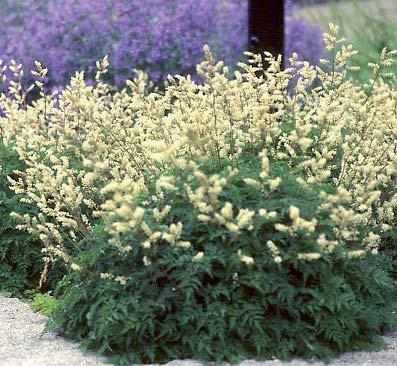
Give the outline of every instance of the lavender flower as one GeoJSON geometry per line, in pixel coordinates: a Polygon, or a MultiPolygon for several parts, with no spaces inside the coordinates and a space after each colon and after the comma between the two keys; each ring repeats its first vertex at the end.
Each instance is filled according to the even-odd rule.
{"type": "Polygon", "coordinates": [[[324,52],[323,36],[322,38],[323,31],[320,26],[312,25],[305,22],[294,17],[293,13],[298,5],[294,3],[290,0],[286,0],[285,5],[286,20],[285,21],[285,53],[286,57],[290,57],[295,51],[301,60],[309,61],[312,64],[318,64],[319,60],[324,52]]]}
{"type": "MultiPolygon", "coordinates": [[[[169,73],[194,74],[196,64],[202,59],[202,46],[208,43],[217,57],[224,60],[228,64],[233,64],[243,58],[243,52],[247,47],[247,14],[248,0],[100,0],[3,0],[3,15],[0,20],[0,57],[6,60],[15,59],[29,70],[33,67],[34,60],[40,60],[50,71],[51,87],[62,87],[76,70],[85,69],[88,78],[93,77],[95,61],[108,54],[110,58],[111,66],[109,77],[117,84],[123,83],[125,79],[131,77],[133,69],[143,69],[156,81],[160,81],[169,73]]],[[[322,50],[322,44],[318,29],[307,25],[288,16],[286,20],[286,53],[291,54],[293,50],[311,62],[320,56],[322,50]]],[[[293,6],[290,0],[287,0],[287,12],[291,12],[293,6]]]]}

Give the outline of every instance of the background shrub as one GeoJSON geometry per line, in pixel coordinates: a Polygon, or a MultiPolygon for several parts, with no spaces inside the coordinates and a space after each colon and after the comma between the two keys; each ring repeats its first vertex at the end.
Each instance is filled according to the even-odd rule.
{"type": "MultiPolygon", "coordinates": [[[[339,25],[346,36],[356,47],[359,52],[353,58],[355,65],[360,66],[361,70],[352,74],[351,77],[362,82],[368,82],[372,75],[367,66],[369,62],[376,63],[379,61],[379,55],[383,48],[393,49],[397,48],[396,36],[397,34],[395,25],[396,3],[391,1],[379,0],[374,0],[363,3],[361,0],[353,0],[349,1],[330,1],[324,6],[305,7],[299,14],[298,19],[325,27],[331,22],[339,25]]],[[[315,4],[320,1],[307,0],[303,0],[298,3],[305,4],[315,4]]],[[[395,74],[397,69],[394,65],[391,71],[395,74]]]]}
{"type": "Polygon", "coordinates": [[[321,26],[307,22],[297,18],[293,12],[299,8],[297,4],[290,0],[285,0],[285,14],[286,18],[285,23],[285,55],[288,59],[295,51],[298,54],[299,58],[308,62],[313,65],[319,64],[319,60],[324,54],[324,49],[323,36],[324,30],[321,26]]]}
{"type": "Polygon", "coordinates": [[[183,231],[172,240],[172,232],[149,245],[145,245],[145,234],[132,228],[114,234],[115,222],[129,220],[119,216],[99,227],[86,242],[79,260],[80,268],[69,273],[59,285],[60,302],[51,326],[66,334],[83,340],[85,345],[112,355],[119,363],[164,362],[179,358],[238,361],[242,358],[287,358],[293,355],[327,357],[352,348],[370,346],[378,333],[394,324],[392,312],[396,291],[394,282],[387,273],[388,265],[381,257],[356,255],[361,243],[338,245],[332,249],[319,244],[320,233],[327,237],[331,246],[334,226],[326,209],[321,208],[320,191],[333,191],[332,186],[322,185],[305,188],[297,181],[298,175],[282,164],[275,164],[268,179],[281,178],[281,184],[274,190],[255,185],[249,179],[258,179],[261,170],[259,160],[238,161],[239,172],[230,176],[230,170],[217,164],[202,166],[200,172],[207,175],[210,183],[228,179],[212,207],[226,207],[227,202],[233,205],[232,216],[237,217],[245,210],[267,210],[265,214],[241,225],[237,233],[225,223],[200,219],[200,210],[189,197],[189,189],[202,187],[203,176],[189,169],[172,171],[176,180],[159,194],[158,183],[138,200],[147,211],[143,219],[153,233],[163,230],[170,222],[183,225],[183,231]],[[275,229],[275,224],[293,225],[292,204],[300,209],[300,217],[310,222],[314,216],[318,220],[316,232],[301,228],[292,233],[275,229]],[[171,210],[163,220],[156,221],[153,209],[160,209],[168,204],[171,210]]]}
{"type": "MultiPolygon", "coordinates": [[[[92,78],[95,71],[95,62],[108,54],[112,65],[109,77],[113,83],[123,84],[126,78],[130,79],[133,69],[141,69],[148,73],[154,81],[163,80],[167,74],[195,74],[195,67],[202,57],[201,49],[204,44],[209,44],[216,55],[230,65],[241,59],[243,52],[247,47],[247,0],[210,0],[149,0],[145,1],[127,0],[98,1],[92,0],[29,0],[23,1],[3,0],[6,15],[0,21],[0,58],[14,59],[23,64],[28,71],[33,69],[35,59],[41,61],[50,71],[50,87],[62,87],[66,85],[71,75],[77,70],[85,70],[88,76],[92,78]]],[[[304,59],[316,64],[322,52],[322,32],[319,28],[293,18],[292,13],[294,5],[288,0],[286,4],[287,15],[286,24],[286,55],[296,52],[304,59]]],[[[30,78],[29,72],[24,77],[30,78]]]]}

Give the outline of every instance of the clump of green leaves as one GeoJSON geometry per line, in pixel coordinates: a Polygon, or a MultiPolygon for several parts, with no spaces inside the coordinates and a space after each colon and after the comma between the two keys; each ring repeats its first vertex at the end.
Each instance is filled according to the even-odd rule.
{"type": "MultiPolygon", "coordinates": [[[[79,258],[80,270],[70,271],[57,288],[60,299],[50,327],[84,341],[84,345],[109,355],[120,364],[156,362],[164,362],[178,358],[237,362],[244,358],[268,359],[274,357],[285,359],[293,356],[312,357],[329,357],[341,351],[370,347],[380,333],[394,325],[393,305],[396,297],[395,284],[387,272],[388,264],[381,256],[368,255],[358,258],[347,258],[343,250],[337,248],[331,253],[315,260],[298,260],[298,253],[320,251],[316,233],[298,232],[295,238],[275,229],[273,216],[254,219],[251,230],[242,230],[238,236],[231,238],[225,227],[197,220],[197,211],[182,190],[170,190],[161,199],[152,200],[154,188],[142,200],[142,205],[153,208],[168,203],[172,206],[168,218],[173,222],[183,222],[183,240],[189,240],[191,247],[180,248],[161,239],[149,249],[145,249],[138,233],[124,232],[116,243],[105,229],[109,223],[97,226],[96,231],[88,238],[79,258]],[[266,245],[269,240],[276,242],[282,261],[275,260],[275,253],[266,245]],[[130,245],[131,249],[120,255],[120,246],[130,245]],[[253,260],[244,261],[238,252],[253,260]]],[[[232,203],[235,210],[243,209],[277,211],[278,220],[286,225],[290,223],[289,209],[291,205],[299,207],[302,217],[309,219],[315,214],[319,231],[333,239],[333,224],[326,214],[320,214],[321,191],[332,192],[332,186],[324,185],[304,187],[298,182],[299,175],[283,163],[273,165],[271,175],[281,178],[281,184],[275,189],[265,193],[257,187],[246,183],[246,178],[257,178],[261,170],[259,160],[236,161],[239,171],[220,194],[219,200],[232,203]]],[[[199,184],[188,170],[177,170],[173,172],[180,186],[199,184]]],[[[201,169],[225,177],[228,173],[221,164],[208,164],[201,169]]],[[[148,209],[144,220],[154,229],[156,224],[148,209]]]]}
{"type": "Polygon", "coordinates": [[[50,317],[54,312],[56,308],[57,304],[57,302],[55,298],[49,293],[39,293],[35,294],[31,303],[30,304],[31,308],[36,311],[48,317],[50,317]]]}

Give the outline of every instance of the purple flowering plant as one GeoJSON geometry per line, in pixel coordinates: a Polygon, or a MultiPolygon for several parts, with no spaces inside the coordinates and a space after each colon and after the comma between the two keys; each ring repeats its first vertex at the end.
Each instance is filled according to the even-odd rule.
{"type": "Polygon", "coordinates": [[[295,52],[297,53],[300,59],[307,61],[314,65],[318,64],[320,59],[324,52],[323,33],[323,29],[319,26],[310,24],[294,17],[293,11],[300,5],[290,0],[286,0],[285,3],[285,54],[288,58],[295,52]]]}
{"type": "MultiPolygon", "coordinates": [[[[0,58],[6,61],[14,59],[28,70],[33,69],[35,60],[41,61],[50,71],[49,78],[53,87],[63,87],[76,70],[85,70],[89,79],[94,73],[95,61],[109,55],[111,67],[109,76],[115,84],[120,85],[132,75],[134,69],[143,69],[155,82],[164,79],[168,73],[179,74],[195,74],[195,66],[202,58],[202,45],[209,44],[216,56],[231,65],[240,60],[247,47],[247,16],[248,0],[141,0],[2,0],[0,10],[3,14],[0,20],[0,58]]],[[[315,62],[322,53],[322,39],[320,30],[295,19],[291,16],[294,6],[291,0],[286,1],[286,55],[296,52],[304,59],[315,62]]]]}

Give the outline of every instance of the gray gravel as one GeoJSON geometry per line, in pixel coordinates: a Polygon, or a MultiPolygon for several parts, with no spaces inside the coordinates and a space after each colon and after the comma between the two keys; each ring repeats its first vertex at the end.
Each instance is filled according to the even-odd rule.
{"type": "Polygon", "coordinates": [[[106,365],[99,358],[94,355],[81,352],[78,343],[72,342],[56,335],[53,333],[43,333],[44,327],[46,321],[46,317],[32,311],[28,304],[23,303],[17,299],[0,297],[0,366],[83,366],[106,365]]]}
{"type": "MultiPolygon", "coordinates": [[[[7,298],[0,296],[0,366],[83,366],[106,365],[105,360],[91,353],[81,351],[78,344],[52,333],[43,333],[46,317],[32,311],[28,305],[16,299],[7,298]]],[[[387,344],[386,349],[376,352],[362,352],[346,353],[328,365],[332,366],[344,366],[348,365],[357,366],[397,366],[397,332],[384,337],[387,344]]],[[[290,362],[283,362],[277,360],[262,362],[247,360],[240,363],[239,366],[324,366],[323,362],[315,362],[311,363],[299,360],[294,360],[290,362]]],[[[176,360],[167,364],[167,366],[201,366],[201,363],[190,360],[176,360]]]]}

